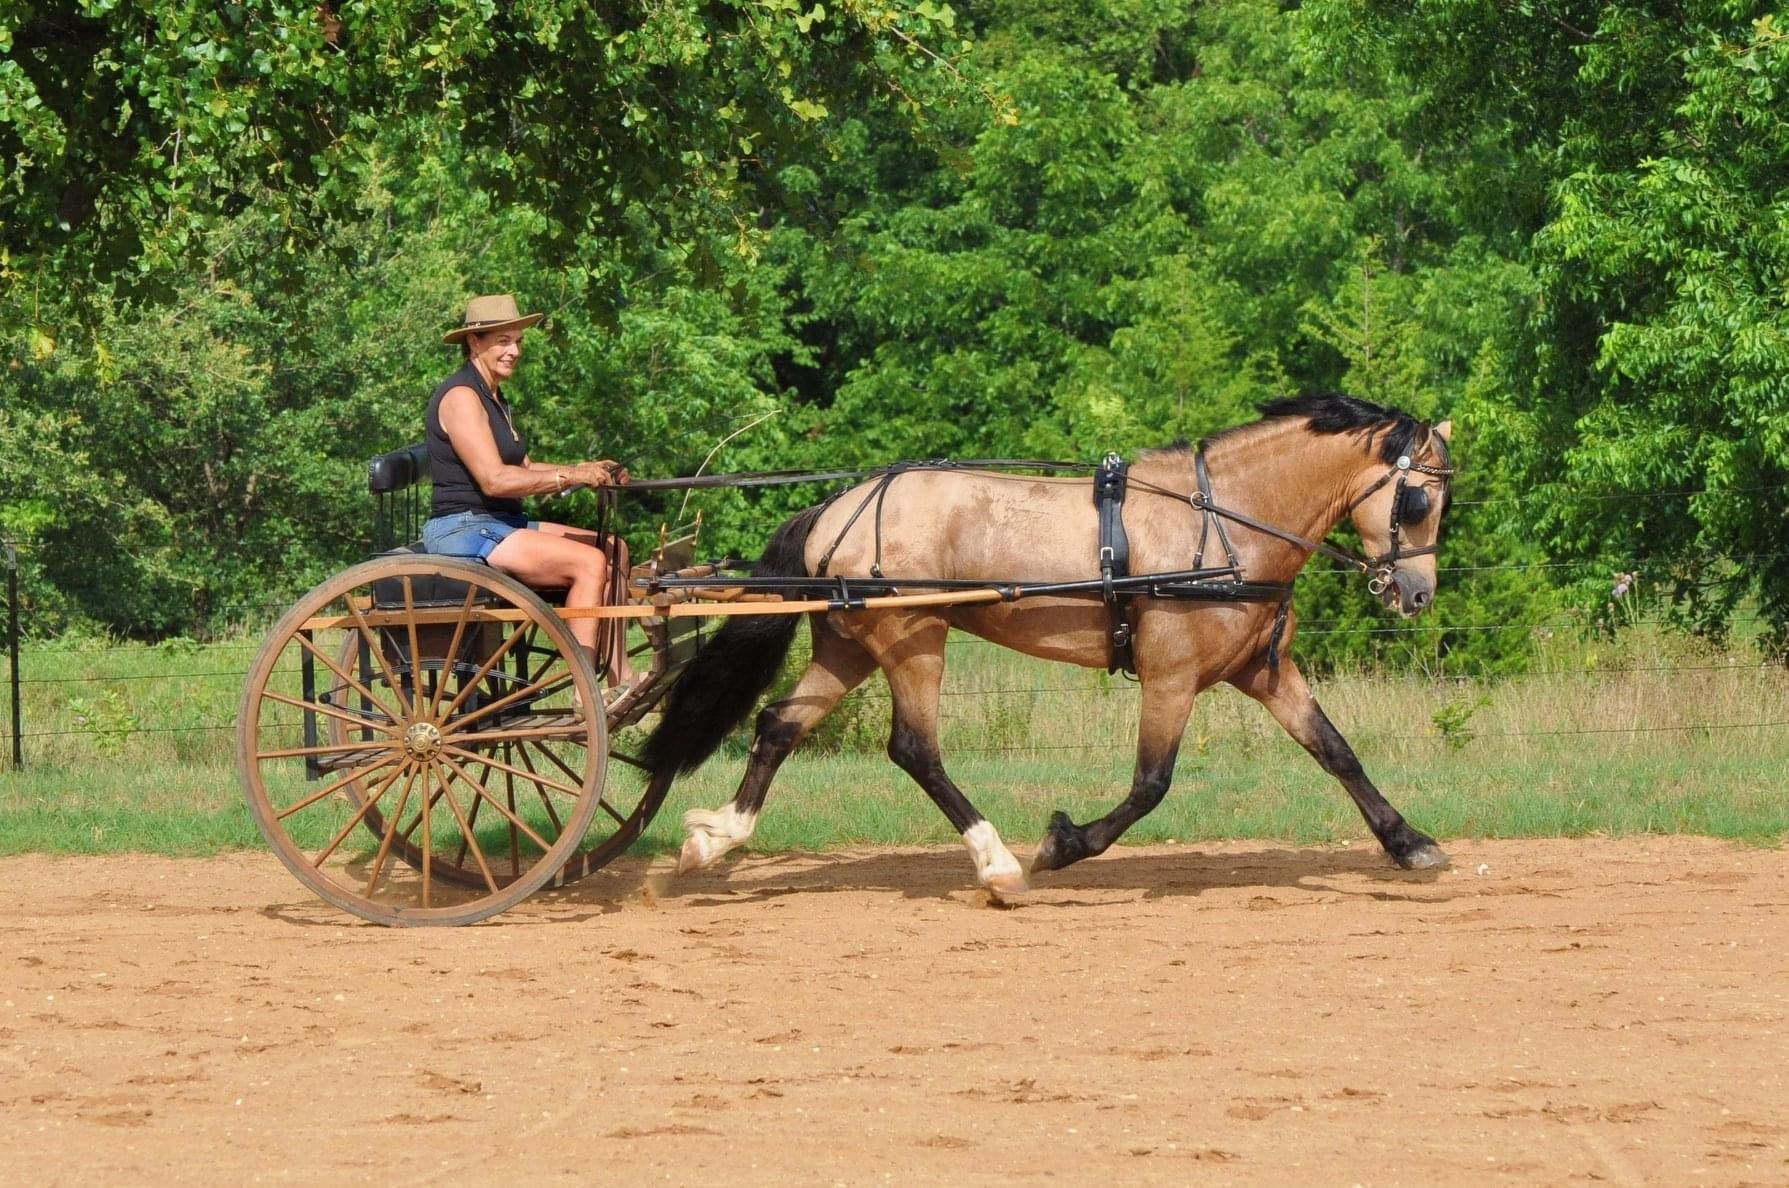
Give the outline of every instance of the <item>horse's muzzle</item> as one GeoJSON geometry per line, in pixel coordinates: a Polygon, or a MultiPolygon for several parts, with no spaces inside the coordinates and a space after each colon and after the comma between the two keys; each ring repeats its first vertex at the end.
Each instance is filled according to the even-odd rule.
{"type": "Polygon", "coordinates": [[[1421,575],[1394,568],[1390,579],[1379,592],[1384,604],[1404,617],[1412,617],[1427,609],[1432,603],[1435,590],[1434,583],[1421,575]]]}

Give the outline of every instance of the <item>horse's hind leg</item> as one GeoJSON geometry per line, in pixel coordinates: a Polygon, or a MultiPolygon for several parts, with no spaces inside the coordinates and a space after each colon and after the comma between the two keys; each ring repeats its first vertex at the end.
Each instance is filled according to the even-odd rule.
{"type": "Polygon", "coordinates": [[[1108,814],[1084,825],[1076,825],[1064,811],[1054,812],[1032,862],[1033,872],[1057,869],[1103,852],[1135,822],[1159,805],[1171,784],[1177,753],[1195,697],[1195,688],[1182,674],[1144,681],[1136,767],[1132,787],[1126,798],[1108,814]]]}
{"type": "Polygon", "coordinates": [[[1277,670],[1261,659],[1230,682],[1265,706],[1294,739],[1300,742],[1322,767],[1342,783],[1383,848],[1400,866],[1410,869],[1445,867],[1451,860],[1430,837],[1411,826],[1383,796],[1367,776],[1353,750],[1320,708],[1298,668],[1288,656],[1282,658],[1277,670]]]}
{"type": "Polygon", "coordinates": [[[757,717],[748,766],[733,799],[719,810],[690,809],[683,817],[686,838],[678,862],[679,874],[710,866],[723,855],[749,839],[775,773],[800,740],[831,711],[844,696],[877,668],[866,648],[841,634],[821,616],[813,620],[813,658],[793,690],[784,698],[764,708],[757,717]]]}
{"type": "Polygon", "coordinates": [[[992,823],[986,820],[945,772],[938,742],[938,703],[948,626],[941,620],[902,621],[885,624],[873,646],[887,674],[893,701],[893,725],[887,750],[890,758],[919,784],[959,832],[974,861],[979,882],[999,900],[1019,895],[1028,890],[1022,867],[1002,841],[992,823]]]}

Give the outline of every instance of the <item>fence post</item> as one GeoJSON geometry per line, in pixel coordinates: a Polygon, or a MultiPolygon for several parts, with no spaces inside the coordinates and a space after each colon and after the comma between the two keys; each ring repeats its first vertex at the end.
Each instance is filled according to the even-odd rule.
{"type": "Polygon", "coordinates": [[[11,539],[0,538],[0,550],[4,551],[7,574],[7,590],[9,627],[8,636],[11,712],[12,769],[16,771],[22,769],[22,718],[21,695],[19,606],[15,544],[11,539]]]}

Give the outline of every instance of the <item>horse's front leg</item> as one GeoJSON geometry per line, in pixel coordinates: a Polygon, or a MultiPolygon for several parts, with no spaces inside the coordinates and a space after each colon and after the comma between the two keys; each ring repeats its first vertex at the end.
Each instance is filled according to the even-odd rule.
{"type": "Polygon", "coordinates": [[[1102,853],[1135,822],[1158,806],[1171,784],[1177,753],[1196,695],[1195,686],[1183,671],[1153,679],[1145,678],[1141,689],[1142,705],[1136,765],[1131,790],[1125,799],[1105,816],[1079,826],[1063,810],[1053,813],[1030,867],[1034,872],[1059,869],[1084,858],[1102,853]]]}
{"type": "Polygon", "coordinates": [[[1377,839],[1393,860],[1406,869],[1441,868],[1450,864],[1449,856],[1430,837],[1408,824],[1400,812],[1386,800],[1365,773],[1355,753],[1321,709],[1296,665],[1289,657],[1283,657],[1276,670],[1262,658],[1230,680],[1232,684],[1265,706],[1280,724],[1333,776],[1343,784],[1377,839]]]}
{"type": "Polygon", "coordinates": [[[938,740],[938,704],[948,626],[940,618],[890,617],[879,626],[870,645],[884,666],[893,699],[893,723],[887,751],[892,761],[916,781],[957,829],[974,862],[979,881],[997,901],[1014,899],[1028,890],[1022,867],[1001,839],[993,824],[985,819],[945,771],[938,740]]]}

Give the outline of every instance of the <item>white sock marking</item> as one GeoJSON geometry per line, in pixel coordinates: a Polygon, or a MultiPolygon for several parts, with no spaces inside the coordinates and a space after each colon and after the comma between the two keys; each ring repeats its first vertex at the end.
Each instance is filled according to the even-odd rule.
{"type": "Polygon", "coordinates": [[[691,809],[684,814],[683,823],[686,833],[685,854],[693,848],[700,867],[707,867],[731,850],[748,840],[755,830],[756,813],[741,812],[731,802],[719,810],[691,809]]]}
{"type": "Polygon", "coordinates": [[[963,840],[975,863],[979,881],[985,885],[992,879],[1023,875],[1021,865],[1004,844],[991,822],[983,820],[973,825],[962,834],[963,840]]]}

